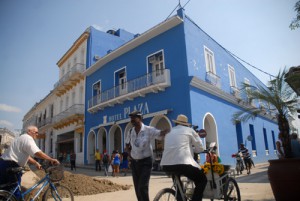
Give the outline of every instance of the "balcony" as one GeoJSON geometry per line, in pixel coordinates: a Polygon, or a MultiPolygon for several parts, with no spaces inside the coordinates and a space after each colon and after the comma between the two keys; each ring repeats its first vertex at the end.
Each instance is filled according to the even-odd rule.
{"type": "Polygon", "coordinates": [[[209,71],[210,72],[206,72],[206,76],[205,80],[209,83],[219,88],[220,90],[221,86],[221,81],[220,77],[215,74],[214,73],[209,71]]]}
{"type": "Polygon", "coordinates": [[[164,91],[165,88],[171,86],[170,71],[169,69],[164,69],[149,73],[135,79],[129,81],[121,85],[116,86],[99,94],[99,95],[92,97],[88,102],[88,112],[95,112],[104,108],[110,106],[110,107],[116,104],[121,104],[127,100],[132,100],[137,97],[145,96],[145,94],[150,93],[156,93],[159,91],[164,91]]]}
{"type": "Polygon", "coordinates": [[[241,93],[239,89],[235,86],[230,86],[230,93],[238,99],[241,99],[241,93]]]}
{"type": "Polygon", "coordinates": [[[53,122],[54,126],[52,126],[56,129],[64,127],[74,123],[78,123],[81,121],[83,121],[84,113],[84,105],[82,104],[77,104],[73,105],[66,110],[62,112],[55,116],[54,115],[53,122]]]}
{"type": "Polygon", "coordinates": [[[69,90],[83,79],[84,79],[84,76],[81,74],[83,73],[85,69],[85,65],[83,64],[77,63],[64,75],[61,78],[57,83],[55,83],[54,87],[56,90],[56,95],[60,96],[67,92],[69,90]]]}
{"type": "Polygon", "coordinates": [[[37,127],[40,128],[44,126],[48,125],[52,123],[52,119],[54,118],[51,117],[47,117],[49,118],[43,119],[39,122],[37,122],[37,127]]]}

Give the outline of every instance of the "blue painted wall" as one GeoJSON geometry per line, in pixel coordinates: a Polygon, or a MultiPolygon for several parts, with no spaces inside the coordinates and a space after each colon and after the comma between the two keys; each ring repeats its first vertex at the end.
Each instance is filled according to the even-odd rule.
{"type": "MultiPolygon", "coordinates": [[[[206,71],[204,53],[204,45],[214,52],[217,75],[221,77],[221,88],[225,93],[230,93],[230,88],[228,70],[228,63],[235,68],[236,77],[238,86],[245,78],[249,79],[251,84],[257,83],[261,83],[255,76],[222,48],[216,41],[211,38],[193,22],[188,18],[184,18],[184,22],[111,61],[86,78],[86,88],[85,137],[85,161],[86,159],[87,136],[91,128],[103,123],[103,116],[111,116],[118,115],[118,120],[124,119],[128,118],[128,110],[133,111],[135,107],[139,107],[139,104],[145,106],[147,103],[148,113],[169,109],[173,111],[166,115],[170,120],[176,119],[177,115],[182,113],[188,116],[192,124],[202,127],[204,115],[208,112],[212,114],[215,119],[217,125],[219,142],[219,149],[223,163],[233,164],[234,160],[230,156],[238,150],[238,140],[236,126],[231,123],[231,115],[242,108],[198,89],[190,86],[191,79],[195,76],[202,80],[205,80],[206,71]],[[132,101],[126,101],[122,104],[118,104],[111,107],[107,107],[92,114],[87,112],[88,102],[92,97],[93,93],[92,85],[100,80],[102,92],[115,86],[115,72],[125,67],[128,81],[144,75],[148,72],[147,61],[146,57],[159,51],[163,51],[165,64],[165,68],[170,70],[171,76],[171,86],[160,92],[147,94],[143,97],[136,98],[132,101]]],[[[253,125],[257,150],[257,157],[254,158],[255,162],[265,162],[269,159],[275,157],[272,142],[272,131],[277,133],[277,124],[259,116],[253,121],[242,123],[239,129],[242,134],[239,139],[245,141],[250,132],[249,124],[253,125]],[[263,129],[266,128],[266,134],[269,145],[269,150],[270,154],[266,156],[263,129]]],[[[90,37],[89,44],[91,49],[90,56],[91,64],[96,61],[92,61],[92,55],[96,53],[101,56],[105,55],[108,49],[114,49],[123,44],[123,40],[116,40],[115,36],[110,36],[105,33],[100,33],[96,32],[90,37]],[[95,44],[100,49],[94,48],[95,44]]],[[[253,150],[250,142],[246,140],[249,151],[253,150]]],[[[120,124],[123,133],[126,125],[127,124],[120,124]]],[[[106,126],[105,128],[108,133],[111,126],[106,126]]],[[[149,124],[150,118],[144,121],[145,124],[149,124]]],[[[130,39],[129,34],[127,39],[130,39]]]]}

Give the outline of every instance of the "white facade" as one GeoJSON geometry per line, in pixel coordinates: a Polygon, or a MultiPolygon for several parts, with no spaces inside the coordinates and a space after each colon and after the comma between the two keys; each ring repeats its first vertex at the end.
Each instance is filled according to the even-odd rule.
{"type": "Polygon", "coordinates": [[[2,154],[7,145],[9,145],[11,142],[15,137],[14,133],[11,131],[5,128],[0,128],[0,154],[2,154]]]}
{"type": "Polygon", "coordinates": [[[30,125],[35,125],[39,128],[40,138],[36,141],[39,147],[47,154],[58,157],[59,152],[67,153],[75,152],[77,157],[75,162],[78,164],[83,164],[83,136],[84,128],[83,124],[84,120],[84,107],[85,85],[84,76],[81,74],[84,72],[86,65],[86,52],[87,40],[89,33],[86,31],[76,40],[72,46],[57,63],[59,70],[59,75],[58,82],[54,85],[54,89],[42,100],[34,105],[34,107],[24,116],[23,123],[23,129],[30,125]]]}

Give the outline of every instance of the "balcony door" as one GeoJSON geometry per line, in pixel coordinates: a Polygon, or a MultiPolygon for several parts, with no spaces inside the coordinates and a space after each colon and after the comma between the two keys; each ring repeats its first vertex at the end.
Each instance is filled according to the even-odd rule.
{"type": "Polygon", "coordinates": [[[154,84],[162,81],[164,77],[163,76],[165,67],[164,64],[164,59],[162,51],[149,57],[148,61],[149,61],[150,66],[151,66],[149,70],[152,76],[152,81],[154,84]]]}
{"type": "Polygon", "coordinates": [[[115,87],[116,85],[115,92],[116,96],[118,96],[123,95],[127,93],[127,80],[126,69],[125,67],[115,72],[115,87]]]}

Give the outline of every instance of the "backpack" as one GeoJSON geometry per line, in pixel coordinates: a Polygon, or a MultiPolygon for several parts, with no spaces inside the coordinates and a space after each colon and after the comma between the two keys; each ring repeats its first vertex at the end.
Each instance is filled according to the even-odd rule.
{"type": "Polygon", "coordinates": [[[106,154],[104,154],[103,159],[102,158],[103,163],[108,163],[108,155],[106,154]]]}

